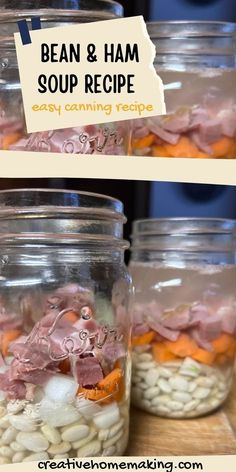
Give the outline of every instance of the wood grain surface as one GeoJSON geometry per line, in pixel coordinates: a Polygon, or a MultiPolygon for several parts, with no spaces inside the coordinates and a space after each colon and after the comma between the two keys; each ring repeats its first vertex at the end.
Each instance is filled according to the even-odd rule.
{"type": "Polygon", "coordinates": [[[236,454],[236,378],[235,378],[231,393],[225,404],[216,412],[207,416],[195,419],[181,420],[175,420],[160,418],[154,416],[133,408],[131,410],[130,439],[126,455],[133,456],[166,456],[205,455],[236,454]]]}

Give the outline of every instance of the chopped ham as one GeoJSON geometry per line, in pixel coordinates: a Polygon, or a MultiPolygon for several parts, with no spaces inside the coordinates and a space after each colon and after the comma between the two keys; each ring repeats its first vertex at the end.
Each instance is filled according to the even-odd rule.
{"type": "Polygon", "coordinates": [[[182,133],[186,132],[189,128],[190,122],[190,115],[189,111],[183,111],[185,112],[180,111],[174,114],[168,116],[162,119],[161,123],[161,127],[166,131],[173,133],[182,133]]]}
{"type": "Polygon", "coordinates": [[[94,357],[87,357],[83,358],[75,359],[73,369],[73,374],[77,382],[81,386],[93,386],[103,379],[104,375],[100,364],[98,360],[94,357]]]}
{"type": "Polygon", "coordinates": [[[18,399],[20,400],[25,398],[26,392],[26,388],[24,382],[21,380],[10,380],[9,377],[9,373],[8,371],[4,374],[0,374],[0,390],[7,393],[7,396],[9,400],[13,399],[18,399]]]}
{"type": "Polygon", "coordinates": [[[161,321],[164,327],[169,328],[173,330],[181,330],[185,329],[189,326],[190,316],[190,311],[188,306],[181,306],[176,310],[166,312],[164,311],[161,318],[161,321]]]}
{"type": "Polygon", "coordinates": [[[221,121],[217,118],[215,118],[207,121],[203,123],[199,126],[199,135],[200,141],[204,144],[208,145],[213,143],[219,140],[221,136],[222,132],[222,125],[221,121]]]}
{"type": "Polygon", "coordinates": [[[126,356],[126,351],[124,345],[121,343],[115,342],[117,343],[112,342],[110,342],[105,343],[102,349],[102,356],[104,356],[105,360],[111,364],[112,365],[119,359],[126,356]]]}
{"type": "Polygon", "coordinates": [[[223,135],[224,135],[230,138],[236,137],[236,110],[228,109],[220,111],[217,115],[221,122],[222,130],[223,135]]]}
{"type": "Polygon", "coordinates": [[[149,120],[148,123],[149,130],[154,134],[160,138],[164,141],[170,144],[177,144],[180,138],[180,134],[178,133],[173,133],[166,131],[154,121],[149,120]]]}
{"type": "Polygon", "coordinates": [[[236,334],[236,309],[231,306],[224,306],[219,309],[217,313],[222,317],[222,328],[223,332],[224,332],[231,335],[236,334]]]}
{"type": "Polygon", "coordinates": [[[171,341],[176,341],[178,338],[180,334],[180,331],[176,330],[172,330],[165,327],[160,323],[156,321],[150,320],[148,320],[149,327],[156,332],[165,338],[171,341]]]}
{"type": "Polygon", "coordinates": [[[201,335],[198,328],[193,328],[188,331],[188,334],[195,340],[199,347],[200,347],[210,352],[214,351],[213,350],[211,343],[202,336],[201,335]]]}
{"type": "Polygon", "coordinates": [[[221,324],[222,318],[220,314],[215,313],[215,314],[207,316],[204,320],[200,321],[199,326],[199,336],[201,336],[203,340],[210,341],[220,336],[222,329],[221,324]]]}

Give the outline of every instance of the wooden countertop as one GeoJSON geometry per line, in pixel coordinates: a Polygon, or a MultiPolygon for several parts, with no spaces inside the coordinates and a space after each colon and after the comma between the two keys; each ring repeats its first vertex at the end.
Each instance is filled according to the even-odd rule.
{"type": "Polygon", "coordinates": [[[230,396],[223,406],[213,414],[201,418],[184,420],[175,420],[156,417],[139,410],[132,408],[131,412],[130,439],[126,455],[135,456],[166,456],[205,455],[236,454],[236,375],[230,396]]]}

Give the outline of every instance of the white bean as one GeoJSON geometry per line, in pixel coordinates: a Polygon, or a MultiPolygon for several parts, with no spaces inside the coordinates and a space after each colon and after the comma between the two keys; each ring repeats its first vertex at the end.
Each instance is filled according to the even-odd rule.
{"type": "Polygon", "coordinates": [[[209,388],[199,387],[193,392],[193,398],[200,399],[204,399],[208,397],[210,393],[210,389],[209,388]]]}
{"type": "Polygon", "coordinates": [[[47,452],[39,452],[37,453],[31,454],[24,458],[23,461],[24,462],[29,462],[45,460],[49,459],[49,454],[48,456],[47,452]]]}
{"type": "Polygon", "coordinates": [[[41,430],[43,434],[49,442],[56,445],[56,444],[60,444],[61,440],[61,437],[57,429],[47,424],[46,424],[41,427],[41,430]]]}
{"type": "Polygon", "coordinates": [[[101,442],[98,440],[93,440],[86,445],[78,449],[77,453],[78,455],[78,457],[89,457],[96,456],[100,453],[101,449],[101,442]]]}
{"type": "Polygon", "coordinates": [[[165,393],[170,393],[172,391],[171,384],[166,381],[167,380],[161,379],[160,379],[158,383],[159,388],[165,393]]]}
{"type": "Polygon", "coordinates": [[[55,455],[56,454],[63,454],[69,452],[71,448],[71,444],[68,442],[62,442],[59,444],[55,445],[51,445],[47,450],[48,453],[51,454],[55,455]]]}
{"type": "Polygon", "coordinates": [[[48,441],[42,433],[36,432],[28,433],[30,432],[19,432],[17,436],[17,442],[21,444],[27,449],[30,451],[35,452],[39,452],[47,450],[49,446],[49,442],[48,441]]]}
{"type": "Polygon", "coordinates": [[[25,457],[25,452],[21,451],[22,452],[16,452],[12,458],[12,463],[18,463],[22,462],[25,457]]]}

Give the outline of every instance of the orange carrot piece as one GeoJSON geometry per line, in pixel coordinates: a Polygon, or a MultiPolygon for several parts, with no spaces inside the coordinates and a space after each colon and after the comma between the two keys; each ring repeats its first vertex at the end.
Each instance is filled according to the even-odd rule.
{"type": "Polygon", "coordinates": [[[142,138],[134,139],[133,141],[133,145],[134,149],[142,149],[151,146],[154,141],[155,137],[155,135],[151,133],[146,136],[142,138]]]}
{"type": "Polygon", "coordinates": [[[148,344],[153,340],[156,334],[154,331],[151,331],[139,336],[134,336],[132,340],[132,345],[134,346],[138,346],[148,344]]]}
{"type": "Polygon", "coordinates": [[[216,354],[212,352],[210,352],[204,349],[198,348],[192,355],[191,357],[195,360],[208,365],[212,365],[215,360],[216,356],[216,354]]]}
{"type": "Polygon", "coordinates": [[[223,354],[227,352],[234,344],[234,340],[235,341],[233,337],[227,334],[222,334],[221,336],[216,339],[211,343],[215,353],[219,354],[223,354]]]}
{"type": "Polygon", "coordinates": [[[107,391],[108,395],[110,393],[113,393],[114,389],[115,391],[119,385],[122,378],[122,371],[120,368],[116,368],[112,371],[102,380],[97,385],[99,389],[107,391]]]}
{"type": "Polygon", "coordinates": [[[108,394],[106,395],[111,395],[114,400],[119,401],[121,400],[124,394],[125,387],[123,377],[122,370],[119,368],[115,368],[112,372],[107,375],[103,380],[98,383],[98,388],[106,392],[108,394]]]}
{"type": "Polygon", "coordinates": [[[178,357],[170,351],[164,343],[158,342],[156,342],[152,344],[152,353],[154,358],[156,362],[161,363],[170,361],[178,359],[178,357]]]}
{"type": "Polygon", "coordinates": [[[5,136],[2,141],[2,149],[4,150],[8,150],[10,146],[16,142],[20,139],[22,135],[19,133],[16,132],[5,136]]]}
{"type": "Polygon", "coordinates": [[[232,155],[234,154],[234,140],[231,138],[224,136],[226,137],[223,137],[219,140],[211,145],[211,146],[213,153],[213,157],[216,158],[221,158],[236,157],[236,156],[232,155]]]}
{"type": "Polygon", "coordinates": [[[165,143],[165,147],[169,155],[169,156],[174,157],[189,157],[189,158],[197,156],[199,151],[197,147],[188,137],[184,136],[182,136],[176,144],[173,144],[165,143]]]}
{"type": "Polygon", "coordinates": [[[21,331],[16,329],[12,329],[2,333],[2,337],[1,350],[4,357],[8,355],[9,353],[9,347],[10,343],[18,338],[22,333],[21,331]]]}
{"type": "Polygon", "coordinates": [[[200,150],[196,156],[197,158],[204,159],[208,159],[212,157],[212,155],[210,155],[201,151],[200,150]]]}
{"type": "Polygon", "coordinates": [[[171,157],[168,152],[164,144],[162,145],[153,145],[152,148],[152,157],[171,157]]]}
{"type": "Polygon", "coordinates": [[[94,389],[87,389],[83,387],[80,387],[77,393],[77,395],[83,394],[85,398],[91,400],[96,401],[103,400],[109,395],[104,390],[100,390],[96,388],[94,389]]]}
{"type": "Polygon", "coordinates": [[[69,358],[65,359],[59,363],[59,367],[58,365],[60,371],[64,374],[66,374],[70,371],[71,367],[69,359],[67,359],[69,358]]]}
{"type": "Polygon", "coordinates": [[[169,351],[179,357],[185,357],[192,356],[192,355],[198,348],[197,343],[186,334],[181,334],[177,340],[175,341],[165,341],[165,344],[169,351]]]}
{"type": "Polygon", "coordinates": [[[77,320],[78,322],[78,316],[75,312],[71,311],[69,311],[63,316],[63,320],[64,319],[72,323],[72,324],[76,322],[77,320]]]}

